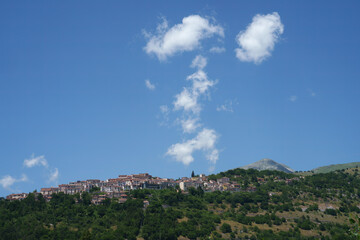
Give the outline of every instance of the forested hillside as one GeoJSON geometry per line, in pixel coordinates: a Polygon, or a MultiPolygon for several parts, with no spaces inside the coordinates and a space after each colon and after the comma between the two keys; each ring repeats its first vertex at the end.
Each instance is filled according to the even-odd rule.
{"type": "Polygon", "coordinates": [[[100,205],[91,204],[91,195],[102,194],[96,190],[74,195],[54,194],[49,202],[45,201],[41,194],[33,193],[22,201],[9,201],[4,199],[0,200],[0,239],[168,239],[342,239],[356,239],[356,223],[350,223],[349,218],[356,219],[360,211],[360,180],[357,169],[351,172],[340,171],[303,177],[276,171],[264,171],[236,169],[209,176],[213,180],[227,177],[239,183],[243,189],[253,189],[249,191],[230,192],[226,191],[205,192],[200,188],[190,188],[185,192],[177,188],[158,190],[136,190],[128,192],[128,200],[121,204],[115,199],[107,199],[100,205]]]}

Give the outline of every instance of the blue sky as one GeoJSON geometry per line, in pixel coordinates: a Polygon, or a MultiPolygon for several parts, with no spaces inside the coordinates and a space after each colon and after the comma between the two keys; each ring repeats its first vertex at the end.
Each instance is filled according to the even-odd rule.
{"type": "Polygon", "coordinates": [[[26,192],[71,181],[94,178],[101,179],[113,178],[120,174],[147,172],[155,176],[176,178],[190,175],[192,171],[208,174],[242,166],[264,158],[269,158],[287,165],[296,170],[307,170],[323,165],[360,161],[360,82],[359,49],[360,35],[359,2],[355,1],[229,1],[225,3],[217,1],[112,1],[63,1],[59,2],[37,1],[18,1],[0,3],[0,160],[0,197],[15,192],[26,192]]]}

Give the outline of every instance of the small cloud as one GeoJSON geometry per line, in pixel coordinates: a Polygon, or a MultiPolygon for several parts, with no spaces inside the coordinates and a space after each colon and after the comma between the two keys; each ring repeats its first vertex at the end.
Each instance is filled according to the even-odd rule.
{"type": "Polygon", "coordinates": [[[0,179],[0,185],[4,188],[10,190],[11,190],[11,186],[15,183],[18,182],[24,182],[28,181],[28,179],[26,175],[24,173],[21,178],[17,179],[9,175],[7,175],[0,179]]]}
{"type": "Polygon", "coordinates": [[[164,114],[168,114],[169,113],[169,109],[167,105],[161,105],[160,107],[160,111],[164,114]]]}
{"type": "Polygon", "coordinates": [[[54,171],[51,172],[49,177],[48,181],[51,182],[57,183],[58,182],[59,174],[58,168],[55,168],[54,171]]]}
{"type": "Polygon", "coordinates": [[[200,55],[199,55],[195,57],[192,62],[191,67],[194,68],[203,69],[207,64],[207,59],[204,57],[200,55]]]}
{"type": "Polygon", "coordinates": [[[28,179],[26,175],[24,174],[22,174],[22,176],[19,180],[20,182],[24,182],[28,181],[28,179]]]}
{"type": "Polygon", "coordinates": [[[211,162],[209,163],[215,164],[217,161],[219,157],[219,153],[218,149],[214,149],[207,155],[207,159],[211,162]]]}
{"type": "MultiPolygon", "coordinates": [[[[201,110],[201,106],[198,102],[198,98],[202,95],[206,93],[210,87],[214,86],[218,81],[213,81],[208,79],[207,75],[202,69],[198,69],[198,71],[191,75],[187,77],[187,80],[192,82],[192,87],[183,88],[183,91],[175,96],[174,106],[174,110],[178,110],[182,109],[186,112],[191,112],[194,114],[199,114],[201,110]]],[[[199,55],[193,60],[194,66],[200,67],[204,66],[204,62],[206,59],[199,58],[199,55]]]]}
{"type": "Polygon", "coordinates": [[[218,159],[218,150],[214,147],[218,137],[215,131],[211,129],[204,128],[196,137],[185,142],[181,143],[177,143],[170,146],[166,154],[174,157],[176,161],[183,163],[184,165],[188,165],[195,160],[192,155],[194,151],[198,150],[207,152],[206,158],[214,165],[218,159]]]}
{"type": "Polygon", "coordinates": [[[168,125],[169,118],[169,114],[170,110],[168,106],[166,105],[161,105],[160,108],[161,116],[159,116],[157,117],[162,119],[160,123],[161,126],[168,125]]]}
{"type": "Polygon", "coordinates": [[[175,110],[178,110],[182,108],[186,111],[193,111],[191,112],[196,113],[200,112],[201,108],[198,104],[197,101],[197,95],[191,94],[193,93],[186,88],[184,88],[183,91],[175,96],[176,100],[175,99],[174,106],[175,110]]]}
{"type": "Polygon", "coordinates": [[[181,120],[181,125],[184,133],[190,133],[194,132],[197,128],[201,126],[202,125],[198,122],[199,120],[199,118],[187,118],[189,119],[185,119],[181,120]]]}
{"type": "Polygon", "coordinates": [[[35,166],[42,166],[45,168],[49,175],[48,182],[57,182],[59,174],[59,172],[57,168],[56,168],[53,170],[52,171],[47,161],[43,155],[35,157],[34,155],[34,153],[30,159],[25,159],[23,163],[24,166],[28,168],[31,168],[35,166]]]}
{"type": "Polygon", "coordinates": [[[29,168],[31,168],[35,166],[42,166],[47,168],[48,166],[48,165],[47,161],[43,155],[41,156],[36,157],[35,158],[34,153],[30,159],[25,159],[23,165],[29,168]]]}
{"type": "Polygon", "coordinates": [[[298,97],[294,95],[289,98],[289,99],[291,102],[295,102],[298,98],[298,97]]]}
{"type": "Polygon", "coordinates": [[[311,89],[308,90],[311,97],[315,97],[316,95],[316,93],[311,89]]]}
{"type": "Polygon", "coordinates": [[[258,14],[254,16],[252,22],[245,31],[242,31],[237,35],[236,40],[240,48],[235,49],[236,56],[240,61],[249,62],[254,62],[255,64],[259,64],[268,57],[271,56],[271,52],[273,51],[275,43],[277,42],[279,37],[284,31],[284,26],[281,22],[279,14],[275,12],[271,14],[263,15],[258,14]]]}
{"type": "Polygon", "coordinates": [[[233,108],[233,104],[237,104],[237,101],[233,102],[234,101],[226,101],[225,104],[223,104],[219,106],[217,106],[216,110],[219,111],[232,112],[230,113],[234,112],[233,108]]]}
{"type": "Polygon", "coordinates": [[[227,50],[223,47],[212,47],[209,51],[212,53],[222,53],[226,51],[227,50]]]}
{"type": "Polygon", "coordinates": [[[208,89],[218,83],[216,82],[218,81],[213,81],[209,80],[206,73],[202,70],[198,70],[198,71],[191,75],[187,77],[187,81],[188,80],[192,81],[193,85],[191,90],[193,95],[198,96],[201,94],[204,94],[208,89]]]}
{"type": "Polygon", "coordinates": [[[150,82],[150,80],[146,79],[145,82],[146,87],[150,90],[155,90],[155,85],[150,82]]]}
{"type": "Polygon", "coordinates": [[[220,111],[233,112],[232,106],[226,105],[224,104],[219,106],[215,109],[218,111],[220,111]]]}
{"type": "Polygon", "coordinates": [[[212,173],[213,172],[215,171],[215,166],[211,166],[208,168],[208,172],[212,173]]]}
{"type": "Polygon", "coordinates": [[[200,43],[202,39],[210,38],[214,35],[219,35],[220,37],[224,37],[224,31],[222,27],[218,25],[210,23],[209,20],[198,15],[191,15],[182,19],[182,23],[172,26],[174,27],[169,28],[168,23],[165,18],[157,27],[156,34],[152,34],[145,31],[143,31],[144,36],[149,40],[144,48],[144,49],[147,54],[155,54],[160,61],[165,60],[169,57],[179,52],[192,51],[200,47],[201,45],[200,43]]]}
{"type": "Polygon", "coordinates": [[[5,176],[1,179],[0,180],[0,184],[1,184],[3,188],[7,189],[13,185],[16,181],[17,180],[9,175],[7,175],[5,176]]]}

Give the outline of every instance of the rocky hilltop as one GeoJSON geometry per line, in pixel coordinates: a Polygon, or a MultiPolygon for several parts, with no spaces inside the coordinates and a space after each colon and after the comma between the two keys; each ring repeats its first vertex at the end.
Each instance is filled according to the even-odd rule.
{"type": "Polygon", "coordinates": [[[283,164],[277,162],[273,160],[264,158],[266,159],[264,159],[260,160],[251,164],[241,167],[243,169],[248,169],[267,170],[273,170],[282,171],[287,173],[291,173],[295,172],[294,170],[287,166],[283,164]]]}

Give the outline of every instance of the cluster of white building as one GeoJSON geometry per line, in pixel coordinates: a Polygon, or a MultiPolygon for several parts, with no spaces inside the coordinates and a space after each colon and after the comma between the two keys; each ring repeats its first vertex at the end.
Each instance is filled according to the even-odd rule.
{"type": "MultiPolygon", "coordinates": [[[[81,181],[71,182],[67,184],[62,184],[57,187],[41,188],[40,192],[46,200],[50,200],[52,195],[53,194],[62,192],[66,194],[73,194],[85,192],[88,192],[95,187],[99,189],[100,194],[93,195],[93,203],[96,204],[107,198],[118,198],[120,202],[125,202],[127,198],[126,191],[138,189],[162,189],[179,186],[182,191],[186,191],[187,189],[192,187],[196,188],[201,187],[205,192],[220,191],[254,191],[257,189],[251,186],[245,189],[241,189],[241,185],[236,182],[230,181],[230,178],[225,177],[215,180],[209,180],[208,177],[203,174],[199,176],[190,178],[184,177],[177,180],[167,178],[153,177],[147,173],[139,173],[141,174],[120,175],[116,178],[110,179],[103,181],[96,179],[92,179],[81,181]]],[[[20,200],[25,198],[29,194],[23,193],[19,194],[12,194],[6,197],[10,200],[20,200]]],[[[259,179],[260,181],[264,179],[259,179]]]]}

